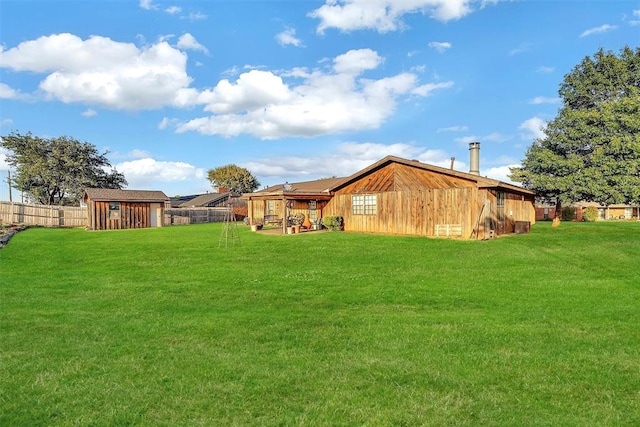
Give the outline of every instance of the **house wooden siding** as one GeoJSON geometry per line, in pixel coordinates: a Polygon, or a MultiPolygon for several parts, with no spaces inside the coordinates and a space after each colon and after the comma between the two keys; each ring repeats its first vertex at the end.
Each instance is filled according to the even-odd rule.
{"type": "Polygon", "coordinates": [[[334,189],[334,196],[323,210],[323,216],[333,215],[343,217],[344,231],[425,236],[430,237],[455,235],[462,238],[470,238],[475,228],[479,238],[489,237],[490,233],[505,234],[516,232],[516,222],[535,223],[534,196],[525,190],[519,192],[517,187],[506,185],[500,186],[499,182],[464,173],[429,166],[416,161],[393,158],[389,158],[347,179],[344,184],[334,189]],[[375,213],[366,214],[353,212],[352,197],[365,194],[376,196],[375,213]]]}
{"type": "Polygon", "coordinates": [[[393,163],[390,164],[377,170],[372,171],[364,177],[341,188],[336,194],[347,193],[357,194],[358,193],[392,191],[407,191],[420,189],[472,187],[476,186],[475,181],[454,176],[449,176],[426,170],[420,170],[403,164],[393,163]]]}
{"type": "Polygon", "coordinates": [[[165,205],[169,204],[169,198],[159,191],[116,190],[103,189],[87,189],[83,199],[87,206],[88,214],[88,228],[92,230],[108,230],[162,227],[164,219],[165,205]]]}
{"type": "Polygon", "coordinates": [[[390,191],[375,193],[377,197],[377,211],[374,215],[353,214],[352,199],[352,194],[336,194],[323,211],[323,216],[343,216],[344,231],[390,234],[429,236],[436,236],[436,225],[462,225],[462,236],[469,236],[474,227],[473,222],[475,210],[468,210],[452,208],[457,205],[473,206],[478,193],[475,187],[449,189],[427,189],[408,191],[390,191]]]}

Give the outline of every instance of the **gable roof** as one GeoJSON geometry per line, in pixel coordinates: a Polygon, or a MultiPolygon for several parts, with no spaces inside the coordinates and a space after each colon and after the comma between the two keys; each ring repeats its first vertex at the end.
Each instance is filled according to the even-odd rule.
{"type": "Polygon", "coordinates": [[[162,191],[144,190],[128,190],[114,189],[92,188],[87,188],[85,191],[84,200],[89,199],[95,201],[110,201],[133,202],[164,202],[170,200],[162,191]]]}
{"type": "Polygon", "coordinates": [[[462,179],[473,182],[480,188],[495,188],[522,194],[535,195],[535,192],[515,185],[469,173],[453,170],[421,162],[417,160],[410,160],[390,155],[367,167],[347,177],[322,179],[295,183],[278,184],[253,193],[245,193],[242,197],[248,199],[255,197],[272,197],[285,198],[320,196],[329,199],[333,193],[367,175],[391,164],[395,163],[462,179]]]}
{"type": "Polygon", "coordinates": [[[319,195],[326,196],[330,196],[330,189],[338,183],[342,181],[345,178],[326,178],[317,180],[292,183],[278,184],[256,192],[244,194],[243,198],[249,198],[253,196],[281,196],[279,197],[288,196],[294,197],[299,196],[314,196],[319,195]]]}
{"type": "Polygon", "coordinates": [[[228,192],[222,193],[208,193],[197,196],[189,200],[184,202],[179,205],[181,207],[197,207],[204,206],[208,204],[222,201],[229,197],[234,195],[234,193],[228,192]]]}
{"type": "Polygon", "coordinates": [[[445,168],[421,162],[417,160],[410,160],[390,155],[385,157],[377,162],[355,173],[348,177],[342,179],[328,190],[334,192],[363,177],[392,163],[395,163],[463,179],[470,181],[475,182],[479,188],[500,188],[525,194],[535,195],[535,192],[523,188],[515,185],[477,175],[445,168]]]}

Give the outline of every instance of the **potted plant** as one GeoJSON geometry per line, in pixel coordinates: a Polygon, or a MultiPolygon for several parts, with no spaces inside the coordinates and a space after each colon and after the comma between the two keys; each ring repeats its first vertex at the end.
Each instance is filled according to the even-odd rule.
{"type": "Polygon", "coordinates": [[[305,215],[301,213],[297,213],[289,218],[291,225],[293,229],[293,233],[300,233],[300,229],[302,224],[304,221],[305,215]]]}

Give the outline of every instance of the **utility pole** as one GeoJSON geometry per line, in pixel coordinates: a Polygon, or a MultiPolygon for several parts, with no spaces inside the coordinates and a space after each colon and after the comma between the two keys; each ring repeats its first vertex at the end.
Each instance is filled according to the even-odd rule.
{"type": "Polygon", "coordinates": [[[10,170],[8,170],[8,174],[7,181],[9,188],[9,202],[12,202],[12,194],[11,181],[11,177],[10,170]]]}

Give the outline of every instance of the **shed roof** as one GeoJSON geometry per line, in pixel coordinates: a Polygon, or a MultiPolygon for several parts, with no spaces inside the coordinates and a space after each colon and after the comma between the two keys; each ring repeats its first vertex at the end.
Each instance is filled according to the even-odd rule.
{"type": "Polygon", "coordinates": [[[85,191],[84,200],[89,199],[95,201],[111,201],[134,202],[164,202],[170,200],[162,191],[146,190],[128,190],[114,189],[92,188],[87,188],[85,191]]]}

